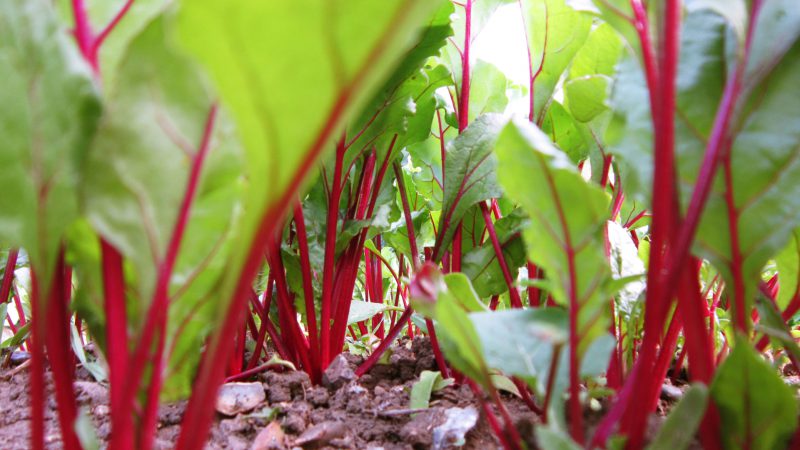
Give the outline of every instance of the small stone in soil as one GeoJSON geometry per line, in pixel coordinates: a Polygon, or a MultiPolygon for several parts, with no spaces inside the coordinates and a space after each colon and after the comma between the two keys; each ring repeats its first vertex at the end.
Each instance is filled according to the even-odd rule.
{"type": "Polygon", "coordinates": [[[356,378],[354,371],[350,367],[345,357],[341,353],[333,360],[323,374],[322,380],[322,384],[330,390],[334,390],[338,389],[356,378]]]}
{"type": "Polygon", "coordinates": [[[446,419],[445,423],[437,427],[433,431],[433,449],[442,449],[454,446],[460,446],[464,444],[466,434],[476,425],[479,416],[478,411],[472,406],[465,408],[456,407],[448,408],[445,412],[446,419]]]}
{"type": "Polygon", "coordinates": [[[335,421],[330,421],[315,425],[304,432],[294,442],[294,446],[322,446],[336,439],[344,437],[346,433],[346,427],[343,422],[335,421]]]}
{"type": "Polygon", "coordinates": [[[440,415],[440,409],[431,409],[415,415],[412,420],[405,424],[401,429],[399,434],[403,441],[414,446],[419,447],[430,448],[432,441],[432,437],[431,433],[433,428],[438,420],[437,415],[440,415]]]}
{"type": "Polygon", "coordinates": [[[667,384],[662,384],[661,395],[662,399],[667,400],[671,400],[675,401],[681,399],[683,395],[681,389],[675,386],[667,384]]]}
{"type": "Polygon", "coordinates": [[[92,411],[92,415],[96,417],[104,417],[110,414],[110,409],[108,405],[103,404],[95,406],[92,411]]]}
{"type": "Polygon", "coordinates": [[[222,385],[219,391],[216,404],[216,410],[222,414],[229,416],[233,416],[242,412],[246,412],[253,409],[265,400],[266,396],[261,383],[255,382],[253,383],[229,383],[222,385]]]}
{"type": "Polygon", "coordinates": [[[285,448],[285,443],[286,437],[284,432],[280,425],[277,421],[273,421],[266,427],[259,432],[253,443],[252,450],[276,450],[285,448]]]}
{"type": "Polygon", "coordinates": [[[29,352],[21,351],[13,351],[10,356],[10,363],[15,366],[23,363],[31,358],[31,354],[29,352]]]}

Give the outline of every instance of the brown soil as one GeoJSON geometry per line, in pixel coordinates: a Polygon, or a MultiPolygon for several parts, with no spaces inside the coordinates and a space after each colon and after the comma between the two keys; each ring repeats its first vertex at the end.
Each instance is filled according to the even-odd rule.
{"type": "MultiPolygon", "coordinates": [[[[422,449],[433,448],[433,429],[445,422],[447,410],[454,407],[480,409],[479,403],[466,386],[446,388],[432,395],[430,408],[415,414],[408,410],[410,389],[422,371],[435,369],[435,362],[427,339],[418,338],[413,341],[405,341],[393,347],[389,365],[379,365],[358,380],[349,382],[335,389],[311,385],[303,372],[265,373],[257,378],[265,388],[266,400],[252,411],[232,417],[217,415],[206,449],[234,449],[265,448],[289,448],[422,449]],[[282,442],[281,446],[268,447],[267,442],[282,442]]],[[[11,369],[3,369],[0,373],[0,449],[28,449],[30,418],[27,388],[27,373],[23,370],[9,377],[11,369]]],[[[80,408],[87,412],[101,441],[108,439],[110,431],[107,388],[79,370],[75,389],[80,408]]],[[[165,449],[173,447],[179,433],[185,401],[161,407],[156,448],[165,449]]],[[[489,449],[500,448],[482,414],[477,423],[466,435],[465,449],[489,449]]],[[[504,400],[525,439],[531,443],[534,417],[523,403],[515,397],[504,394],[504,400]]],[[[47,448],[61,448],[52,388],[49,384],[46,420],[47,448]]],[[[347,362],[353,370],[362,359],[347,354],[347,362]]]]}

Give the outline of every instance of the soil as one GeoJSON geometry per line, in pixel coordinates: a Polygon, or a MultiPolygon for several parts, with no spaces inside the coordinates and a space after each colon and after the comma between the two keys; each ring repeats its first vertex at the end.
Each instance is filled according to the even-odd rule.
{"type": "MultiPolygon", "coordinates": [[[[432,394],[430,407],[425,410],[409,410],[409,392],[423,370],[436,370],[434,358],[427,338],[417,338],[412,341],[405,340],[392,347],[389,364],[377,365],[360,379],[313,387],[304,372],[266,372],[253,379],[262,383],[267,398],[253,410],[230,418],[217,413],[206,449],[340,448],[400,450],[434,448],[434,430],[445,422],[451,408],[471,408],[480,415],[478,421],[466,434],[463,449],[494,449],[500,447],[482,414],[479,403],[467,386],[447,387],[432,394]]],[[[0,370],[0,449],[9,450],[29,448],[30,424],[27,371],[18,366],[0,370]]],[[[79,406],[91,418],[99,440],[104,443],[110,435],[110,424],[107,386],[94,381],[85,370],[78,368],[75,390],[79,406]]],[[[172,449],[180,431],[180,424],[186,402],[163,405],[159,412],[159,427],[156,444],[157,449],[172,449]]],[[[51,382],[48,374],[46,416],[46,448],[62,449],[51,382]]],[[[532,430],[535,417],[519,399],[509,394],[503,394],[504,400],[520,430],[532,430]]],[[[346,353],[346,371],[354,370],[363,359],[346,353]]],[[[526,439],[532,442],[533,436],[529,432],[526,439]]]]}
{"type": "MultiPolygon", "coordinates": [[[[412,341],[402,340],[392,348],[388,364],[377,365],[367,374],[355,381],[352,372],[363,360],[347,353],[327,371],[322,386],[312,386],[304,372],[266,372],[252,379],[262,384],[266,398],[252,410],[230,417],[217,413],[206,449],[289,449],[298,448],[399,450],[435,448],[434,433],[458,408],[471,409],[480,417],[466,434],[462,449],[495,449],[501,446],[490,430],[477,399],[466,385],[448,387],[432,393],[430,407],[425,410],[409,410],[409,392],[423,370],[437,370],[428,339],[418,337],[412,341]]],[[[0,450],[27,449],[30,434],[27,371],[19,366],[0,370],[0,450]]],[[[79,406],[91,420],[100,442],[107,442],[110,432],[107,386],[94,381],[86,371],[78,368],[75,390],[79,406]]],[[[178,402],[160,407],[156,449],[171,449],[177,439],[186,402],[178,402]]],[[[518,429],[529,448],[535,448],[534,428],[538,420],[521,400],[510,394],[502,393],[503,399],[518,429]]],[[[48,378],[48,398],[46,408],[46,448],[62,449],[51,382],[48,378]]],[[[679,382],[677,387],[663,395],[657,413],[651,417],[647,434],[651,438],[676,400],[668,397],[683,387],[679,382]]],[[[586,410],[587,433],[596,427],[608,406],[601,402],[599,410],[586,410]]]]}

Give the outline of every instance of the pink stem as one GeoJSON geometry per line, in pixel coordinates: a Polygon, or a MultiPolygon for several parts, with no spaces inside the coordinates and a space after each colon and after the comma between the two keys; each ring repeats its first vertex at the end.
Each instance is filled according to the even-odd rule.
{"type": "Polygon", "coordinates": [[[311,379],[314,384],[321,382],[320,347],[318,336],[313,286],[311,277],[312,273],[309,256],[306,227],[302,207],[302,203],[298,201],[294,212],[295,226],[297,230],[298,245],[303,281],[303,285],[306,313],[309,333],[311,356],[311,379]]]}
{"type": "MultiPolygon", "coordinates": [[[[146,367],[154,337],[165,332],[169,295],[169,283],[182,241],[200,178],[204,162],[211,146],[211,137],[217,113],[217,104],[211,106],[205,126],[201,143],[198,151],[194,158],[187,183],[187,187],[165,256],[160,264],[152,301],[147,313],[145,324],[130,366],[130,371],[123,401],[124,409],[130,411],[142,380],[145,367],[146,367]]],[[[155,358],[160,358],[163,351],[163,346],[157,346],[155,353],[155,358]]],[[[153,436],[139,436],[151,440],[153,436]]],[[[159,379],[164,374],[156,374],[159,379]]],[[[140,442],[140,446],[148,444],[140,442]]]]}
{"type": "Polygon", "coordinates": [[[326,230],[325,255],[323,270],[323,279],[320,332],[321,360],[322,365],[327,366],[329,355],[332,310],[334,281],[335,247],[336,242],[339,205],[341,197],[341,182],[343,161],[345,150],[345,139],[343,135],[337,144],[331,197],[329,198],[326,230]]]}
{"type": "Polygon", "coordinates": [[[514,284],[514,280],[511,275],[508,265],[491,218],[491,214],[488,207],[485,202],[480,202],[480,207],[488,233],[505,281],[509,290],[512,308],[521,308],[523,307],[519,292],[514,284]]]}

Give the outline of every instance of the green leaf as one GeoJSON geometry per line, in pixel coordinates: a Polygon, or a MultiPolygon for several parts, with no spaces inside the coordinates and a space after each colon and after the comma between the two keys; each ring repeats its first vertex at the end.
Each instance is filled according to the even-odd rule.
{"type": "Polygon", "coordinates": [[[7,314],[8,303],[2,302],[0,302],[0,339],[2,338],[5,333],[4,333],[7,314]]]}
{"type": "Polygon", "coordinates": [[[800,229],[796,229],[792,233],[788,244],[775,258],[780,280],[778,294],[776,299],[779,307],[783,310],[787,307],[792,299],[798,294],[800,274],[800,229]]]}
{"type": "Polygon", "coordinates": [[[17,332],[11,337],[0,343],[0,349],[4,349],[8,348],[13,350],[18,347],[28,338],[30,334],[31,322],[27,322],[26,324],[19,328],[17,332]]]}
{"type": "Polygon", "coordinates": [[[543,119],[541,127],[544,132],[549,135],[552,141],[569,156],[571,161],[577,163],[587,157],[590,150],[585,130],[588,126],[579,122],[561,103],[554,101],[551,104],[543,119]]]}
{"type": "MultiPolygon", "coordinates": [[[[121,60],[127,52],[127,47],[151,21],[168,9],[173,2],[169,0],[135,0],[131,4],[123,19],[118,22],[107,36],[99,50],[98,56],[100,68],[104,81],[113,83],[121,60]]],[[[94,27],[94,32],[99,33],[108,24],[109,24],[125,4],[127,0],[86,0],[85,4],[86,10],[94,27]]],[[[65,22],[72,22],[74,18],[71,1],[66,0],[58,0],[61,16],[65,22]]]]}
{"type": "Polygon", "coordinates": [[[602,75],[590,75],[570,80],[564,86],[566,98],[569,104],[569,108],[575,119],[581,122],[589,122],[607,109],[605,101],[611,83],[609,77],[602,75]]]}
{"type": "MultiPolygon", "coordinates": [[[[580,365],[580,375],[583,377],[594,377],[602,375],[607,369],[610,356],[615,346],[616,342],[613,335],[606,333],[598,337],[592,342],[584,355],[580,365]]],[[[564,380],[568,380],[568,378],[566,354],[563,354],[564,361],[562,365],[564,369],[564,380]]],[[[567,385],[565,384],[565,390],[567,385]]]]}
{"type": "Polygon", "coordinates": [[[793,389],[786,385],[776,371],[755,352],[747,339],[738,336],[733,351],[719,368],[711,387],[711,395],[719,411],[725,448],[733,449],[748,448],[755,450],[781,448],[785,445],[797,425],[798,408],[793,389]]]}
{"type": "MultiPolygon", "coordinates": [[[[452,38],[452,44],[445,47],[443,54],[443,59],[447,61],[447,65],[453,69],[453,79],[460,85],[462,78],[462,64],[460,51],[463,47],[465,40],[465,8],[457,7],[451,17],[453,19],[451,24],[454,34],[452,38]]],[[[481,31],[486,25],[497,10],[502,6],[513,2],[515,0],[480,0],[472,2],[471,17],[471,31],[472,43],[479,36],[481,31]]]]}
{"type": "Polygon", "coordinates": [[[384,312],[388,310],[395,310],[402,311],[402,308],[396,308],[392,306],[381,303],[376,303],[353,300],[351,303],[347,323],[348,325],[369,319],[376,315],[384,312]]]}
{"type": "Polygon", "coordinates": [[[528,122],[519,120],[511,123],[505,128],[497,142],[498,166],[498,177],[508,196],[515,200],[531,217],[531,225],[523,233],[528,249],[528,257],[553,278],[552,293],[558,303],[577,308],[578,331],[583,336],[577,353],[581,356],[594,339],[603,334],[608,318],[606,284],[610,277],[609,263],[605,256],[603,230],[608,215],[607,208],[608,199],[602,191],[584,180],[564,153],[557,149],[543,132],[528,122]]]}
{"type": "Polygon", "coordinates": [[[583,77],[599,75],[614,76],[615,68],[624,49],[624,45],[620,37],[609,24],[601,22],[591,31],[584,44],[576,53],[569,70],[569,79],[575,79],[583,77]]]}
{"type": "MultiPolygon", "coordinates": [[[[685,17],[681,35],[681,49],[677,81],[677,88],[676,149],[682,174],[681,181],[692,180],[686,172],[696,173],[714,118],[724,88],[726,71],[725,22],[721,17],[706,10],[698,10],[685,17]],[[693,165],[687,165],[682,155],[688,155],[693,165]]],[[[626,193],[648,206],[652,184],[652,158],[653,136],[648,91],[640,64],[637,59],[629,55],[621,60],[617,68],[617,74],[609,101],[616,114],[606,136],[610,152],[622,157],[620,167],[626,187],[626,193]]],[[[688,196],[691,192],[690,187],[682,188],[682,194],[688,196]]]]}
{"type": "MultiPolygon", "coordinates": [[[[734,286],[734,276],[738,272],[743,280],[745,308],[750,311],[754,291],[764,264],[784,247],[800,223],[800,185],[796,182],[800,177],[800,113],[797,106],[800,101],[800,85],[796,82],[800,69],[800,43],[784,58],[771,74],[766,85],[760,87],[752,101],[757,102],[757,108],[750,109],[742,119],[742,125],[735,137],[731,151],[731,169],[734,215],[729,212],[723,183],[717,183],[712,189],[697,234],[699,252],[710,260],[723,276],[729,286],[734,286]],[[730,228],[734,226],[738,234],[738,245],[731,240],[730,228]],[[732,256],[736,251],[741,256],[737,259],[732,256]]],[[[683,159],[694,158],[700,159],[700,155],[685,154],[683,159]]],[[[721,172],[718,179],[723,181],[721,172]]]]}
{"type": "Polygon", "coordinates": [[[448,290],[460,303],[464,309],[470,312],[487,311],[488,307],[483,303],[465,274],[459,272],[455,272],[444,275],[444,280],[448,290]]]}
{"type": "MultiPolygon", "coordinates": [[[[212,102],[210,95],[188,60],[179,53],[165,45],[165,26],[162,19],[152,23],[133,41],[121,63],[116,84],[110,86],[107,96],[108,109],[102,120],[96,141],[87,159],[86,174],[82,188],[87,217],[97,231],[112,243],[136,268],[138,284],[136,290],[141,299],[149,299],[152,295],[158,262],[162,259],[171,236],[186,186],[191,158],[199,147],[212,102]]],[[[206,252],[216,241],[209,236],[224,234],[237,199],[236,184],[240,167],[236,147],[229,129],[217,122],[196,205],[189,231],[197,225],[208,227],[203,234],[206,252]],[[212,215],[223,216],[216,220],[212,215]]],[[[186,250],[193,249],[185,241],[182,247],[186,250]]]]}
{"type": "Polygon", "coordinates": [[[611,289],[612,292],[616,292],[616,301],[620,308],[629,313],[647,286],[643,279],[646,272],[644,262],[640,259],[637,247],[632,240],[629,233],[617,223],[609,221],[607,225],[607,232],[610,249],[611,270],[615,280],[624,280],[620,290],[611,289]]]}
{"type": "Polygon", "coordinates": [[[751,56],[748,62],[745,78],[751,87],[762,82],[766,82],[782,57],[790,52],[796,52],[796,44],[800,36],[800,13],[794,0],[773,0],[763,3],[757,21],[752,44],[751,56]]]}
{"type": "MultiPolygon", "coordinates": [[[[622,54],[623,44],[618,34],[607,23],[600,23],[589,35],[585,43],[578,51],[569,69],[569,75],[564,87],[565,104],[569,109],[575,119],[581,122],[589,122],[608,109],[606,102],[617,63],[622,54]]],[[[569,148],[560,146],[569,152],[569,148]]]]}
{"type": "Polygon", "coordinates": [[[227,299],[234,290],[259,230],[278,228],[286,209],[320,156],[339,135],[346,125],[385,82],[404,55],[418,40],[417,33],[443,2],[422,0],[376,2],[369,0],[354,0],[344,5],[322,0],[303,0],[288,2],[194,0],[182,3],[178,15],[178,40],[207,69],[219,92],[223,105],[230,110],[245,150],[245,162],[249,175],[246,198],[224,280],[220,284],[220,295],[227,299]]]}
{"type": "Polygon", "coordinates": [[[552,308],[520,310],[519,309],[489,312],[471,313],[469,318],[480,340],[487,366],[496,369],[509,376],[517,376],[527,380],[542,394],[546,391],[547,375],[555,351],[559,348],[565,348],[568,340],[568,318],[564,310],[552,308]]]}
{"type": "Polygon", "coordinates": [[[800,347],[795,340],[790,326],[784,320],[773,302],[759,295],[756,304],[759,315],[759,323],[755,325],[756,331],[762,332],[771,339],[776,346],[783,347],[789,355],[797,360],[800,356],[800,347]]]}
{"type": "Polygon", "coordinates": [[[25,247],[42,286],[48,286],[52,268],[65,231],[78,216],[77,184],[86,150],[93,135],[100,112],[100,106],[90,70],[77,53],[71,37],[59,23],[50,2],[43,0],[7,0],[0,4],[0,102],[0,130],[4,131],[0,148],[0,177],[6,187],[0,198],[0,209],[4,218],[0,221],[0,240],[12,246],[25,247]]]}
{"type": "MultiPolygon", "coordinates": [[[[462,272],[469,277],[479,297],[484,298],[494,295],[498,295],[508,291],[508,288],[491,242],[487,239],[483,244],[462,255],[462,272]]],[[[494,224],[503,252],[505,260],[513,275],[526,261],[524,244],[520,236],[520,232],[525,226],[528,220],[521,210],[515,209],[512,213],[497,220],[494,224]]]]}
{"type": "Polygon", "coordinates": [[[522,0],[527,27],[526,32],[530,50],[533,74],[537,73],[534,88],[535,122],[540,123],[551,102],[557,83],[578,51],[586,40],[593,22],[589,15],[575,10],[564,0],[522,0]]]}
{"type": "Polygon", "coordinates": [[[70,342],[73,352],[77,357],[80,363],[92,376],[97,382],[103,382],[107,380],[107,371],[105,367],[92,361],[90,362],[88,359],[82,343],[80,335],[75,324],[70,322],[70,342]]]}
{"type": "MultiPolygon", "coordinates": [[[[394,146],[395,151],[407,145],[425,140],[429,135],[436,104],[434,96],[436,89],[451,83],[451,74],[442,64],[431,67],[419,68],[398,86],[387,86],[384,90],[364,111],[363,116],[354,125],[348,135],[359,136],[350,145],[349,154],[353,157],[363,154],[365,148],[373,146],[383,152],[396,135],[400,136],[394,146]]],[[[378,153],[378,160],[383,161],[384,153],[378,153]]],[[[349,167],[349,158],[345,157],[345,167],[349,167]]]]}
{"type": "Polygon", "coordinates": [[[74,424],[75,431],[81,446],[85,450],[98,450],[101,448],[94,425],[85,408],[82,407],[74,424]]]}
{"type": "Polygon", "coordinates": [[[685,450],[690,446],[704,416],[708,403],[709,395],[707,386],[701,384],[693,384],[684,392],[684,396],[673,409],[649,446],[647,450],[685,450]]]}
{"type": "MultiPolygon", "coordinates": [[[[413,209],[419,209],[426,205],[432,211],[440,211],[442,207],[443,195],[443,175],[441,161],[441,149],[440,142],[437,138],[431,137],[425,141],[406,147],[409,154],[408,161],[405,165],[406,170],[410,173],[412,182],[406,177],[406,186],[409,191],[413,190],[414,195],[409,195],[409,201],[413,209]]],[[[454,129],[449,128],[449,134],[455,133],[454,129]]],[[[438,127],[435,132],[438,134],[438,127]]]]}
{"type": "Polygon", "coordinates": [[[520,398],[522,397],[518,388],[510,378],[506,376],[498,374],[492,374],[491,376],[492,384],[496,389],[510,393],[520,398]]]}
{"type": "Polygon", "coordinates": [[[409,409],[426,409],[429,407],[430,397],[436,385],[442,381],[443,379],[440,371],[428,371],[426,370],[421,372],[419,380],[413,384],[410,395],[409,409]]]}
{"type": "MultiPolygon", "coordinates": [[[[748,312],[762,267],[782,248],[800,222],[800,208],[795,203],[800,194],[800,185],[794,182],[800,175],[800,115],[796,107],[800,99],[800,88],[795,81],[800,70],[800,45],[795,43],[800,29],[795,10],[788,11],[785,2],[779,1],[772,4],[758,22],[763,32],[780,42],[766,43],[752,54],[771,62],[747,77],[732,127],[731,170],[733,210],[728,209],[723,169],[719,170],[698,229],[695,252],[712,262],[730,287],[742,282],[741,296],[748,312]],[[771,34],[770,26],[784,31],[780,38],[771,34]],[[731,231],[735,227],[739,242],[731,242],[731,231]],[[794,43],[792,47],[783,47],[788,42],[794,43]]],[[[678,111],[676,125],[676,150],[679,169],[679,190],[683,207],[688,204],[705,151],[706,144],[726,80],[743,48],[730,50],[729,27],[724,18],[709,10],[694,10],[683,21],[680,62],[678,76],[678,111]]],[[[619,66],[620,71],[612,102],[619,113],[607,136],[612,150],[625,160],[622,178],[633,196],[647,201],[652,184],[652,135],[647,93],[639,65],[629,58],[619,66]]]]}
{"type": "Polygon", "coordinates": [[[734,29],[739,40],[744,42],[748,17],[746,0],[689,0],[686,5],[689,12],[703,9],[707,9],[713,11],[726,19],[734,29]]]}
{"type": "Polygon", "coordinates": [[[472,66],[469,105],[469,123],[472,123],[475,119],[481,115],[489,113],[504,113],[509,100],[506,90],[510,88],[512,84],[506,77],[504,73],[494,65],[483,60],[478,59],[472,66]]]}
{"type": "MultiPolygon", "coordinates": [[[[444,2],[421,33],[419,41],[405,56],[391,77],[363,111],[352,127],[348,135],[359,136],[351,145],[350,153],[356,155],[362,152],[364,147],[374,145],[379,151],[385,149],[396,133],[399,137],[395,145],[396,150],[408,145],[425,140],[429,136],[430,128],[436,106],[435,92],[437,88],[450,84],[452,80],[450,72],[445,66],[426,63],[429,58],[436,56],[452,34],[450,19],[455,6],[448,2],[444,2]]],[[[383,156],[379,154],[378,160],[382,160],[383,156]]]]}
{"type": "Polygon", "coordinates": [[[478,334],[469,317],[454,296],[445,289],[439,293],[435,306],[436,331],[439,336],[439,343],[446,358],[458,370],[485,387],[491,382],[489,371],[483,359],[483,347],[478,334]]]}
{"type": "MultiPolygon", "coordinates": [[[[183,55],[167,45],[165,20],[152,21],[130,44],[127,53],[121,60],[114,84],[109,86],[106,98],[108,106],[87,159],[82,191],[85,214],[95,230],[121,252],[129,264],[129,319],[137,328],[142,322],[155,288],[157,273],[166,252],[183,199],[193,155],[199,150],[213,101],[194,65],[183,55]]],[[[189,349],[200,344],[208,331],[206,321],[217,315],[220,298],[209,295],[225,270],[225,260],[229,253],[231,220],[241,195],[241,155],[230,124],[222,112],[213,125],[209,151],[184,235],[172,279],[169,334],[176,341],[174,354],[170,356],[170,374],[165,383],[165,397],[175,398],[188,393],[198,355],[189,349]],[[192,315],[196,320],[186,321],[192,315]]],[[[102,295],[93,295],[92,300],[102,303],[102,295]]]]}
{"type": "Polygon", "coordinates": [[[497,184],[495,177],[496,158],[492,150],[498,134],[506,121],[502,116],[495,114],[488,114],[480,117],[470,124],[447,148],[443,208],[438,225],[436,247],[440,252],[433,259],[439,258],[452,239],[457,225],[469,208],[481,201],[501,196],[502,192],[497,184]]]}
{"type": "Polygon", "coordinates": [[[575,442],[571,437],[562,430],[551,427],[538,427],[537,429],[536,436],[537,442],[540,448],[551,450],[580,450],[582,447],[575,442]]]}

